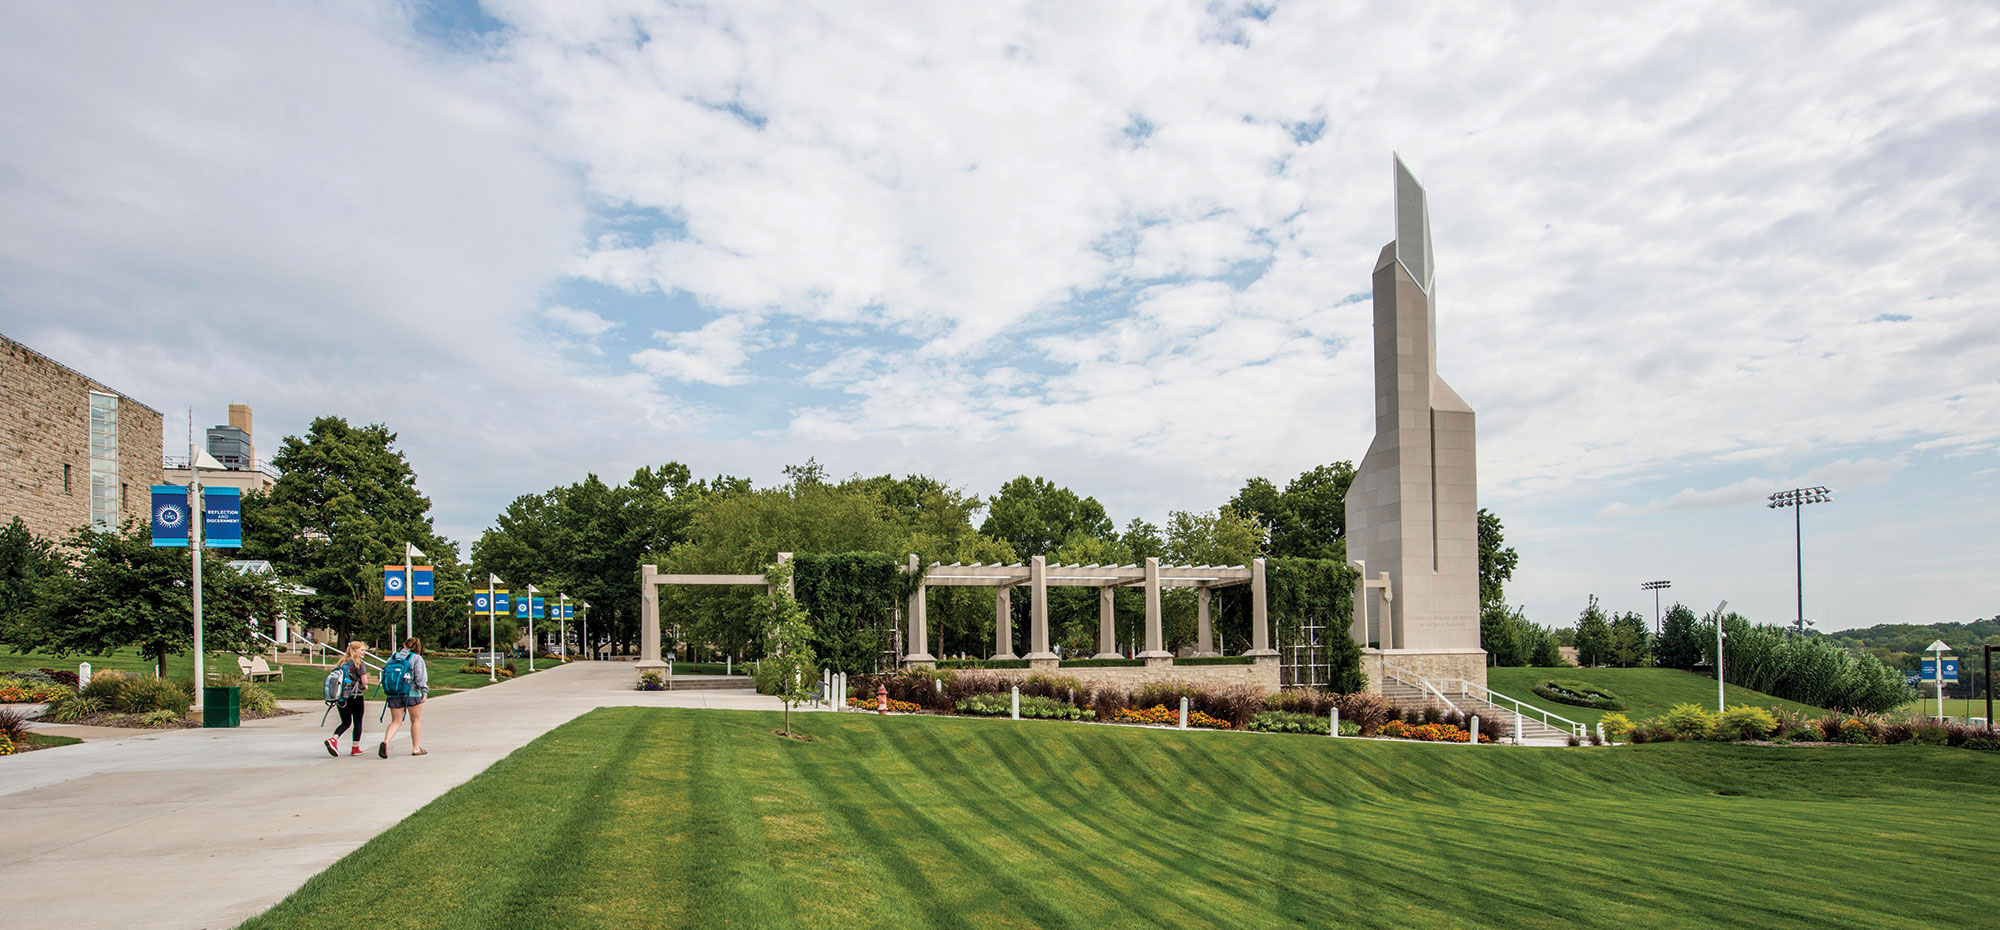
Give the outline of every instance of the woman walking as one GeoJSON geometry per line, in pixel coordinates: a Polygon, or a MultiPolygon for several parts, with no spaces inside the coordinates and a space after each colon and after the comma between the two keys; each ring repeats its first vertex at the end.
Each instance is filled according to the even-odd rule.
{"type": "Polygon", "coordinates": [[[401,649],[390,657],[383,670],[385,701],[391,715],[384,739],[378,746],[378,757],[388,758],[387,743],[393,742],[407,712],[414,756],[426,755],[428,751],[421,747],[421,708],[428,692],[427,667],[421,653],[421,638],[411,637],[404,641],[401,649]]]}
{"type": "Polygon", "coordinates": [[[337,746],[340,736],[352,727],[352,747],[349,755],[361,755],[362,722],[364,711],[364,695],[369,685],[368,669],[363,660],[367,647],[362,641],[350,641],[342,662],[335,667],[342,675],[341,700],[337,705],[340,715],[340,723],[333,735],[324,742],[329,755],[338,756],[337,746]]]}

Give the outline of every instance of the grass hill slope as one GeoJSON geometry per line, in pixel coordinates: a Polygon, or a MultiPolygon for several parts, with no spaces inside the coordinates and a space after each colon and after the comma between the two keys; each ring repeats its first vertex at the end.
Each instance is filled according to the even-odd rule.
{"type": "Polygon", "coordinates": [[[1520,749],[1224,732],[1183,732],[1039,721],[817,714],[793,715],[809,744],[774,738],[775,713],[626,708],[596,710],[530,744],[351,854],[244,928],[727,927],[1276,927],[1423,928],[1860,926],[1922,930],[1963,918],[1965,902],[1939,890],[1981,888],[2000,845],[1979,804],[2000,777],[1998,755],[1911,746],[1804,749],[1681,744],[1595,749],[1520,749]]]}
{"type": "MultiPolygon", "coordinates": [[[[1627,708],[1622,712],[1634,720],[1659,716],[1676,704],[1692,702],[1713,711],[1717,695],[1714,678],[1678,669],[1650,668],[1493,668],[1488,670],[1488,688],[1593,727],[1608,712],[1549,700],[1533,693],[1534,684],[1549,679],[1576,679],[1614,693],[1627,708]]],[[[1727,685],[1726,700],[1729,705],[1751,705],[1768,708],[1774,706],[1817,715],[1826,710],[1735,685],[1727,685]]]]}

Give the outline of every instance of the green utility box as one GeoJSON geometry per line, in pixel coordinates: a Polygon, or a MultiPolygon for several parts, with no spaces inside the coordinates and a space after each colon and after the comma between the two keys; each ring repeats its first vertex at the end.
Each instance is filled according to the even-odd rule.
{"type": "Polygon", "coordinates": [[[240,726],[240,688],[235,686],[205,686],[203,690],[203,727],[208,728],[231,728],[240,726]]]}

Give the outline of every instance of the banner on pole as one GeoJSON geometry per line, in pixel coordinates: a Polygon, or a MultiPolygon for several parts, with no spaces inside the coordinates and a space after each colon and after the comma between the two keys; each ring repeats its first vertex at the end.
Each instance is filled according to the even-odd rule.
{"type": "Polygon", "coordinates": [[[187,503],[187,488],[175,485],[152,485],[151,490],[151,509],[152,547],[188,547],[190,519],[187,503]]]}
{"type": "Polygon", "coordinates": [[[491,592],[490,598],[487,590],[474,591],[472,604],[475,612],[481,614],[490,612],[504,613],[510,611],[507,589],[496,589],[491,592]]]}
{"type": "Polygon", "coordinates": [[[560,619],[574,619],[574,605],[564,604],[560,608],[561,614],[560,619]]]}
{"type": "MultiPolygon", "coordinates": [[[[409,599],[421,602],[434,600],[434,575],[432,566],[411,566],[409,582],[415,593],[409,599]]],[[[401,601],[406,599],[404,565],[384,566],[384,578],[383,585],[385,601],[401,601]]]]}
{"type": "MultiPolygon", "coordinates": [[[[1921,669],[1920,673],[1922,681],[1938,681],[1937,659],[1928,657],[1921,660],[1921,669]]],[[[1942,680],[1954,682],[1959,679],[1959,668],[1960,660],[1956,658],[1945,658],[1944,663],[1944,668],[1942,680]]]]}
{"type": "Polygon", "coordinates": [[[241,537],[241,490],[236,488],[213,487],[203,489],[203,503],[205,511],[204,536],[204,548],[240,548],[242,544],[241,537]]]}
{"type": "Polygon", "coordinates": [[[529,599],[525,597],[514,600],[515,618],[523,620],[530,619],[530,606],[529,599]]]}
{"type": "Polygon", "coordinates": [[[540,596],[536,596],[532,598],[532,618],[537,619],[546,619],[545,614],[545,609],[544,598],[540,596]]]}

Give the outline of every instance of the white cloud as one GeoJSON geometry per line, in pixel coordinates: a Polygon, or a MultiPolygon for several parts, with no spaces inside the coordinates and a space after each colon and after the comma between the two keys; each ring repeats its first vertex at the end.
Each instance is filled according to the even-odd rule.
{"type": "Polygon", "coordinates": [[[604,335],[623,325],[621,322],[609,320],[592,311],[557,305],[546,308],[543,312],[556,325],[573,334],[588,338],[593,338],[604,335]]]}
{"type": "Polygon", "coordinates": [[[749,330],[758,320],[737,316],[725,316],[712,321],[699,329],[685,332],[654,332],[654,338],[673,347],[668,349],[650,348],[634,353],[631,357],[632,364],[658,377],[670,380],[718,385],[735,385],[747,382],[751,377],[744,367],[753,351],[759,350],[762,337],[749,330]]]}

